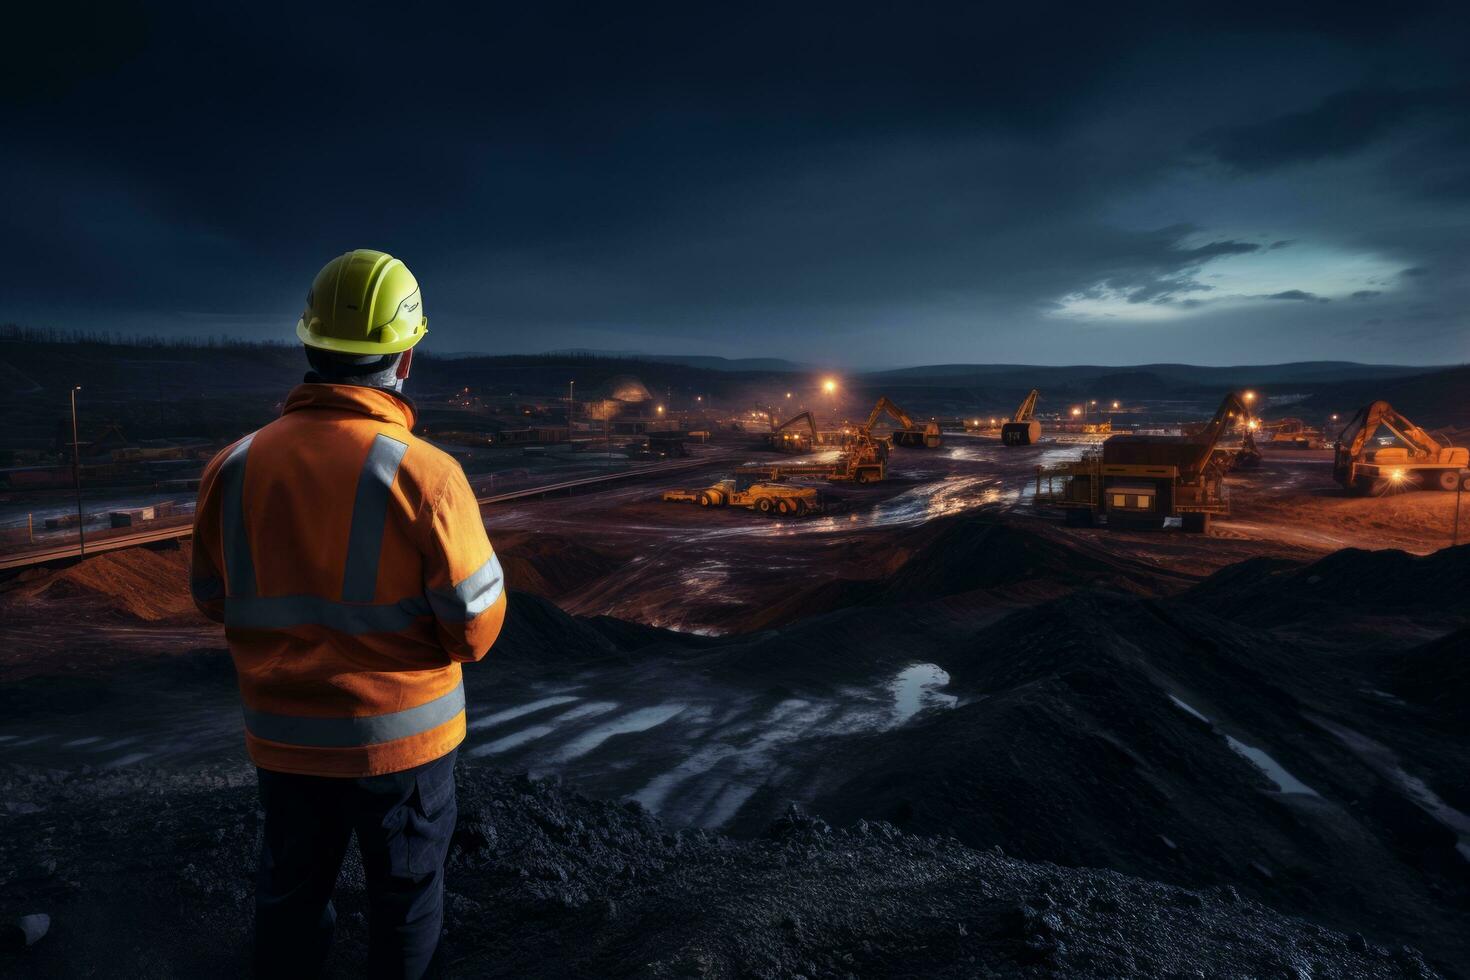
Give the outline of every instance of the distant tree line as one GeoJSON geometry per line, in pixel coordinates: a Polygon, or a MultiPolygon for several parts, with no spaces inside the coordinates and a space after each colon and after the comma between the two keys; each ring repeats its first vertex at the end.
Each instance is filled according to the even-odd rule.
{"type": "Polygon", "coordinates": [[[8,343],[22,343],[64,345],[109,346],[137,348],[202,349],[279,349],[295,346],[284,341],[264,340],[249,340],[220,336],[162,336],[129,334],[118,331],[94,330],[69,330],[54,328],[41,328],[8,323],[0,326],[0,341],[8,343]]]}

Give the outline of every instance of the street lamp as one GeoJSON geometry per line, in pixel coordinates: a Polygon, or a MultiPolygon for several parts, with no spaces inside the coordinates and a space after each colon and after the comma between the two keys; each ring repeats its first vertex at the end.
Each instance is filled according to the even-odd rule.
{"type": "Polygon", "coordinates": [[[569,387],[568,429],[570,430],[575,412],[575,406],[574,389],[575,381],[570,379],[569,387]]]}
{"type": "Polygon", "coordinates": [[[79,545],[79,556],[85,556],[84,520],[80,483],[79,445],[76,400],[76,393],[81,390],[81,386],[72,386],[70,394],[73,435],[73,470],[78,519],[79,545]]]}

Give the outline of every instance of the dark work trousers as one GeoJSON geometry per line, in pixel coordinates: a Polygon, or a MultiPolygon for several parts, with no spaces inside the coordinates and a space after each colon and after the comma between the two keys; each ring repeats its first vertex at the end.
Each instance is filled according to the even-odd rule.
{"type": "Polygon", "coordinates": [[[419,978],[428,975],[442,928],[445,860],[456,821],[454,751],[438,760],[403,772],[356,779],[309,776],[258,770],[259,793],[266,818],[256,897],[255,968],[260,977],[317,977],[323,973],[331,945],[335,914],[331,898],[350,837],[355,831],[362,857],[369,902],[369,972],[372,977],[419,978]]]}

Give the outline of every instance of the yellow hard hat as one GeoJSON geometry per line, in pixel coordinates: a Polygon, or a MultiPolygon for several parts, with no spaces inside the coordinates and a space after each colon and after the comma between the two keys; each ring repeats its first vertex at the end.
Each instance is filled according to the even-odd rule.
{"type": "Polygon", "coordinates": [[[415,346],[428,330],[418,282],[403,262],[381,251],[357,248],[329,261],[316,276],[297,327],[297,335],[306,346],[342,353],[366,355],[399,353],[415,346]]]}

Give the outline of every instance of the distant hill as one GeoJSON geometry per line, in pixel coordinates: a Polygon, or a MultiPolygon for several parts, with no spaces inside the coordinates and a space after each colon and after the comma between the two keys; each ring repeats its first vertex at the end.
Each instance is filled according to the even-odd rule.
{"type": "MultiPolygon", "coordinates": [[[[706,355],[655,354],[631,350],[621,351],[586,349],[565,349],[546,352],[542,357],[588,357],[606,359],[621,359],[647,363],[659,363],[676,364],[708,370],[728,372],[796,373],[816,370],[813,366],[781,358],[767,357],[745,358],[729,358],[706,355]]],[[[439,356],[454,358],[484,357],[484,354],[457,353],[439,356]]]]}
{"type": "Polygon", "coordinates": [[[1352,379],[1316,386],[1304,406],[1308,411],[1318,413],[1337,412],[1345,422],[1353,412],[1375,400],[1386,400],[1412,420],[1430,428],[1470,426],[1470,366],[1463,365],[1447,369],[1431,370],[1390,379],[1352,379]]]}
{"type": "Polygon", "coordinates": [[[1120,366],[1079,365],[1059,366],[1013,364],[941,364],[862,373],[862,379],[873,382],[896,381],[909,385],[951,386],[966,383],[992,385],[1011,383],[1040,387],[1094,384],[1107,377],[1122,376],[1137,380],[1146,375],[1169,386],[1186,389],[1201,386],[1214,388],[1278,384],[1309,384],[1375,378],[1396,378],[1430,373],[1439,369],[1427,366],[1376,365],[1339,361],[1317,361],[1261,365],[1210,367],[1173,363],[1120,366]]]}

